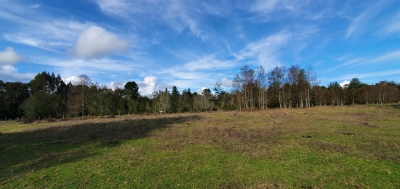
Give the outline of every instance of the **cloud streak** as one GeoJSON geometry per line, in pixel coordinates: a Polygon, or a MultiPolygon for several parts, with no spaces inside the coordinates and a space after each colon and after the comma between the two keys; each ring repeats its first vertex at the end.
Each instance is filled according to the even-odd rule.
{"type": "Polygon", "coordinates": [[[206,14],[211,14],[218,15],[219,9],[215,7],[210,8],[210,6],[206,3],[195,3],[192,1],[160,0],[149,1],[145,0],[134,1],[118,0],[113,1],[103,0],[95,0],[95,1],[104,13],[129,20],[137,30],[141,30],[145,29],[152,30],[154,26],[166,26],[173,31],[180,33],[184,31],[187,28],[195,36],[203,40],[207,40],[209,30],[202,26],[200,18],[206,14]],[[151,21],[152,25],[147,24],[151,21]]]}
{"type": "Polygon", "coordinates": [[[279,60],[279,52],[290,40],[292,35],[285,31],[283,31],[278,33],[274,34],[262,39],[259,41],[248,44],[245,48],[238,53],[237,56],[239,60],[250,59],[257,58],[257,64],[262,65],[265,69],[269,69],[282,64],[279,60]]]}
{"type": "Polygon", "coordinates": [[[399,13],[396,15],[391,19],[389,21],[384,28],[384,32],[385,34],[400,33],[400,26],[399,22],[400,18],[400,13],[399,13]]]}
{"type": "Polygon", "coordinates": [[[358,73],[346,74],[339,77],[339,80],[349,80],[353,78],[365,79],[366,78],[373,78],[383,76],[397,75],[400,74],[400,69],[396,69],[398,70],[392,70],[380,71],[374,72],[362,73],[358,73]]]}
{"type": "Polygon", "coordinates": [[[2,36],[4,40],[16,43],[27,45],[50,51],[64,51],[66,47],[71,47],[79,32],[94,24],[89,22],[83,23],[72,20],[62,18],[60,19],[50,16],[44,12],[35,10],[41,8],[41,5],[37,4],[33,5],[18,4],[7,1],[3,3],[9,6],[0,7],[0,20],[3,19],[12,24],[10,30],[3,32],[2,36]]]}
{"type": "Polygon", "coordinates": [[[371,59],[367,61],[365,62],[369,64],[385,63],[393,61],[400,61],[400,50],[396,50],[398,51],[393,51],[385,54],[381,56],[371,59]]]}
{"type": "Polygon", "coordinates": [[[345,38],[348,38],[352,36],[357,32],[364,32],[361,30],[364,30],[367,25],[369,21],[378,15],[381,10],[388,4],[388,1],[384,0],[382,1],[377,1],[376,3],[372,4],[365,9],[364,11],[351,21],[350,25],[347,30],[345,38]]]}

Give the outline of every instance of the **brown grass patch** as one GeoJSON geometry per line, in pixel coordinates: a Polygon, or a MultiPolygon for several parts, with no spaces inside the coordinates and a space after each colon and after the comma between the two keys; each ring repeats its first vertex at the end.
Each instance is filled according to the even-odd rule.
{"type": "Polygon", "coordinates": [[[351,154],[355,152],[356,148],[354,145],[341,144],[333,143],[335,142],[323,141],[313,141],[306,144],[316,151],[335,152],[347,154],[351,154]]]}

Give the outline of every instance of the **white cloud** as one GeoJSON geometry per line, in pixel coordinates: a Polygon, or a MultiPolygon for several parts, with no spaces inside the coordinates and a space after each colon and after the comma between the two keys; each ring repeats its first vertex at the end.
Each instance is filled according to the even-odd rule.
{"type": "Polygon", "coordinates": [[[22,60],[23,58],[14,51],[13,48],[9,47],[6,47],[4,51],[0,51],[0,65],[3,64],[13,64],[18,62],[22,60]]]}
{"type": "Polygon", "coordinates": [[[225,87],[232,87],[232,81],[227,79],[226,77],[225,77],[221,79],[221,85],[225,87]]]}
{"type": "Polygon", "coordinates": [[[81,58],[87,59],[94,58],[101,58],[109,54],[117,53],[126,52],[128,48],[128,42],[120,39],[115,34],[111,33],[100,27],[96,26],[91,26],[91,27],[81,32],[79,36],[75,46],[74,45],[73,51],[76,57],[81,58]]]}
{"type": "Polygon", "coordinates": [[[26,82],[32,79],[33,79],[36,74],[32,73],[26,73],[22,74],[18,73],[18,69],[14,67],[11,65],[0,65],[0,80],[9,81],[24,81],[26,82]]]}
{"type": "Polygon", "coordinates": [[[116,90],[114,89],[118,88],[122,89],[126,83],[127,82],[115,81],[111,81],[107,86],[111,89],[116,90]]]}
{"type": "Polygon", "coordinates": [[[63,80],[66,84],[67,83],[71,82],[74,86],[75,85],[78,83],[78,77],[76,76],[69,76],[71,77],[63,78],[63,80]]]}
{"type": "Polygon", "coordinates": [[[203,91],[206,89],[210,89],[206,87],[203,87],[199,88],[196,92],[199,94],[203,94],[203,91]]]}
{"type": "Polygon", "coordinates": [[[342,82],[341,81],[340,85],[343,89],[345,85],[350,84],[350,81],[346,80],[342,82]]]}
{"type": "Polygon", "coordinates": [[[158,90],[157,88],[157,84],[158,78],[153,76],[148,76],[144,78],[143,82],[139,82],[138,84],[139,88],[139,93],[144,96],[147,96],[152,94],[153,92],[158,90]]]}

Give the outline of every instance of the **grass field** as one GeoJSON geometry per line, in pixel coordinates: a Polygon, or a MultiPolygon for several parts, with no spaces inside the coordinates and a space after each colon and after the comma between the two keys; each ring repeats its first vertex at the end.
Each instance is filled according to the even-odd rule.
{"type": "Polygon", "coordinates": [[[277,109],[249,112],[216,112],[210,113],[139,116],[135,115],[112,118],[88,118],[84,120],[57,121],[50,123],[45,120],[31,124],[24,124],[16,122],[0,122],[0,188],[193,188],[400,188],[400,109],[398,105],[384,106],[318,107],[303,109],[277,109]]]}

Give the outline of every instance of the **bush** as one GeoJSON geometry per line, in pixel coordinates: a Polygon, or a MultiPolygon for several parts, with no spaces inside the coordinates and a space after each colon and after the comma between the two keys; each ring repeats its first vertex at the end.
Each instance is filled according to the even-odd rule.
{"type": "Polygon", "coordinates": [[[22,117],[21,120],[24,124],[32,123],[34,121],[26,117],[22,117]]]}
{"type": "Polygon", "coordinates": [[[50,118],[46,121],[51,122],[56,122],[56,119],[50,118]]]}

